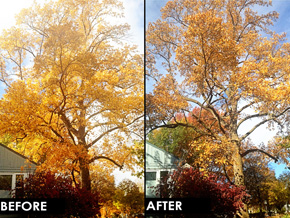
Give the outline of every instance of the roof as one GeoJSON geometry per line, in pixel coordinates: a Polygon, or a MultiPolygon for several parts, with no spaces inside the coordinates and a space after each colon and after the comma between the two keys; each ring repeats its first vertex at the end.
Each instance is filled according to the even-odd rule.
{"type": "Polygon", "coordinates": [[[29,171],[30,172],[35,170],[37,165],[38,164],[33,161],[29,160],[28,158],[23,155],[22,155],[10,148],[0,143],[0,171],[1,173],[5,172],[16,172],[20,173],[24,171],[25,172],[29,171]]]}
{"type": "Polygon", "coordinates": [[[146,153],[145,151],[146,157],[146,170],[157,169],[163,169],[176,168],[179,161],[179,158],[161,148],[157,147],[157,146],[150,143],[146,142],[146,153]]]}
{"type": "Polygon", "coordinates": [[[169,155],[174,157],[175,158],[179,160],[180,159],[171,153],[153,144],[146,141],[146,144],[148,144],[161,151],[169,155]]]}

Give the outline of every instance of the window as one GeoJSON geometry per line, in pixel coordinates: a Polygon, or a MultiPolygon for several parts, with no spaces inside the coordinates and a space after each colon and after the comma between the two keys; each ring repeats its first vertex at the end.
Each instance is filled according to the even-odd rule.
{"type": "Polygon", "coordinates": [[[12,175],[0,175],[0,190],[10,190],[12,187],[12,175]]]}
{"type": "Polygon", "coordinates": [[[20,197],[23,196],[23,185],[24,175],[22,174],[16,174],[16,181],[15,188],[16,194],[15,192],[16,197],[20,197]]]}
{"type": "Polygon", "coordinates": [[[16,177],[16,189],[20,183],[23,182],[24,178],[24,175],[22,174],[17,174],[16,177]]]}
{"type": "Polygon", "coordinates": [[[146,180],[149,181],[156,180],[156,172],[146,172],[146,180]]]}
{"type": "Polygon", "coordinates": [[[10,198],[10,192],[12,188],[12,175],[0,175],[0,198],[10,198]]]}
{"type": "Polygon", "coordinates": [[[160,175],[161,180],[163,180],[163,178],[167,176],[169,172],[167,171],[162,171],[161,170],[160,175]]]}

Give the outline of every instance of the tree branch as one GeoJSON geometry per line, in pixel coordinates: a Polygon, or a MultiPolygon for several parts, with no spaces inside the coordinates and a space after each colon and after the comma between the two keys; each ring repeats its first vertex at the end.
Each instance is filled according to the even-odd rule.
{"type": "Polygon", "coordinates": [[[225,164],[223,164],[223,170],[225,174],[225,176],[230,183],[230,184],[234,185],[234,184],[230,178],[229,177],[228,173],[227,173],[225,164]]]}
{"type": "Polygon", "coordinates": [[[250,149],[241,154],[242,158],[243,157],[250,153],[255,152],[260,152],[265,154],[274,160],[276,161],[274,162],[278,162],[278,159],[267,152],[261,149],[255,148],[257,149],[250,149]]]}
{"type": "Polygon", "coordinates": [[[248,116],[238,122],[240,123],[237,124],[237,128],[239,128],[240,125],[247,120],[253,118],[266,116],[269,114],[267,113],[257,113],[259,114],[255,114],[248,116]]]}
{"type": "Polygon", "coordinates": [[[243,140],[247,137],[258,128],[258,127],[271,120],[272,118],[271,119],[267,119],[259,123],[252,128],[252,129],[242,136],[240,140],[242,141],[243,140]]]}
{"type": "Polygon", "coordinates": [[[113,163],[119,167],[120,169],[121,170],[122,170],[124,163],[122,165],[117,163],[117,162],[110,158],[105,156],[97,156],[93,158],[90,160],[90,163],[94,162],[96,160],[100,159],[104,159],[109,161],[113,163]]]}
{"type": "Polygon", "coordinates": [[[201,134],[201,136],[206,135],[210,136],[214,136],[214,135],[201,131],[194,126],[190,125],[191,124],[179,123],[173,123],[171,124],[165,124],[157,126],[156,126],[150,130],[147,134],[148,134],[154,130],[161,128],[176,128],[180,126],[187,127],[194,129],[197,133],[201,134]]]}
{"type": "Polygon", "coordinates": [[[78,136],[78,132],[72,125],[70,121],[63,112],[59,112],[59,113],[61,117],[60,117],[63,122],[67,128],[68,130],[69,128],[70,132],[76,136],[78,136]]]}
{"type": "Polygon", "coordinates": [[[271,116],[269,118],[264,120],[257,124],[248,132],[241,137],[241,141],[245,139],[247,137],[260,126],[265,123],[269,121],[274,120],[279,117],[283,115],[285,113],[290,109],[290,107],[287,108],[280,113],[276,115],[266,114],[271,116]]]}
{"type": "Polygon", "coordinates": [[[100,135],[94,140],[90,143],[89,143],[87,147],[88,147],[88,148],[92,146],[96,143],[106,135],[113,131],[117,130],[118,129],[122,129],[122,128],[130,126],[132,124],[144,116],[142,115],[136,118],[131,122],[125,125],[119,126],[113,127],[115,128],[109,129],[110,130],[104,132],[100,135]]]}

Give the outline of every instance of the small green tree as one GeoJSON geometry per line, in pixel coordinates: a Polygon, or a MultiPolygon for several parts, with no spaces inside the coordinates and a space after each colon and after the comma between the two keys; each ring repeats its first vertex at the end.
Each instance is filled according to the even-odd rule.
{"type": "Polygon", "coordinates": [[[268,193],[269,195],[269,202],[271,206],[275,208],[280,212],[281,212],[282,208],[286,205],[288,198],[289,200],[288,193],[289,193],[285,186],[285,185],[282,181],[278,180],[276,180],[270,183],[270,188],[268,193]]]}
{"type": "Polygon", "coordinates": [[[138,187],[137,184],[130,180],[126,179],[125,179],[117,186],[117,190],[115,191],[115,195],[114,200],[115,198],[115,204],[118,208],[119,209],[127,214],[132,215],[138,213],[143,213],[144,209],[144,193],[141,192],[138,187]]]}
{"type": "Polygon", "coordinates": [[[149,133],[148,136],[148,142],[153,144],[171,153],[180,158],[181,158],[186,155],[187,151],[189,151],[189,145],[191,140],[192,142],[194,135],[194,131],[191,129],[185,127],[179,126],[175,128],[164,128],[158,129],[149,133]]]}

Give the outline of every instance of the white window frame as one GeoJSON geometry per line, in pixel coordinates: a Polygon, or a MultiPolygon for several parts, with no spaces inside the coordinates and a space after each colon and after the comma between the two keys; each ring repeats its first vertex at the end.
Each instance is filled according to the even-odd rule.
{"type": "Polygon", "coordinates": [[[29,175],[29,173],[10,173],[6,172],[8,173],[0,173],[1,177],[2,175],[6,175],[11,176],[12,174],[12,179],[11,190],[15,190],[16,186],[16,176],[19,175],[23,175],[23,179],[26,179],[29,175]]]}

